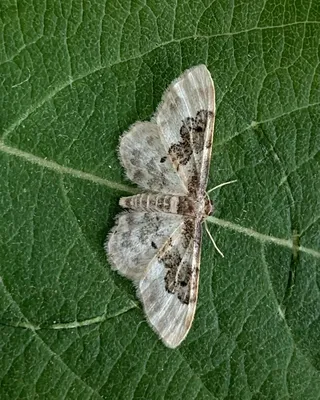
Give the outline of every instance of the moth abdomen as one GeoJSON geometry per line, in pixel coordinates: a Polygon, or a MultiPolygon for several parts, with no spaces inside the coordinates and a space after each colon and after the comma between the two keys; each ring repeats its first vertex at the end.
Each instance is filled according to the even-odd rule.
{"type": "Polygon", "coordinates": [[[195,216],[195,203],[193,199],[186,196],[170,195],[159,194],[151,193],[144,193],[128,197],[124,197],[120,199],[119,203],[122,207],[127,208],[138,211],[147,211],[162,212],[190,216],[195,216]]]}

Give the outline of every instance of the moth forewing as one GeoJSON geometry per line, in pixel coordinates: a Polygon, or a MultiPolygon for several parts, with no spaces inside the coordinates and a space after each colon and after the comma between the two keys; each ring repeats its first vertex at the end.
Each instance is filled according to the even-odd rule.
{"type": "Polygon", "coordinates": [[[215,111],[214,85],[210,74],[205,65],[199,65],[186,71],[168,87],[151,122],[137,122],[121,137],[119,154],[128,177],[144,189],[143,194],[122,198],[119,203],[130,211],[120,215],[109,237],[106,249],[113,268],[134,281],[137,287],[138,296],[142,301],[147,320],[168,347],[177,347],[187,335],[194,317],[198,293],[202,231],[202,222],[211,211],[212,207],[205,194],[209,171],[215,111]]]}

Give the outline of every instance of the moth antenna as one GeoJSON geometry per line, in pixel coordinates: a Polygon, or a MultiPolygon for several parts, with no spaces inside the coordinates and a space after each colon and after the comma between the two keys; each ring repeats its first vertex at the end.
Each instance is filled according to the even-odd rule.
{"type": "Polygon", "coordinates": [[[223,258],[224,258],[224,255],[218,247],[215,242],[208,228],[207,223],[205,220],[204,223],[206,231],[214,246],[214,247],[223,258]]]}
{"type": "Polygon", "coordinates": [[[233,180],[231,181],[225,182],[218,185],[207,191],[208,194],[213,191],[226,185],[231,184],[237,182],[237,180],[233,180]]]}

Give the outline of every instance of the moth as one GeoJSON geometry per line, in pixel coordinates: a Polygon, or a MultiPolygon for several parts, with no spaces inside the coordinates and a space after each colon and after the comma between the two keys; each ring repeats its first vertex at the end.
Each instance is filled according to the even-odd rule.
{"type": "Polygon", "coordinates": [[[127,210],[117,216],[116,223],[108,237],[105,247],[112,268],[133,281],[136,286],[138,296],[142,302],[147,320],[151,326],[158,334],[166,346],[175,348],[183,341],[190,329],[195,313],[198,294],[202,233],[202,223],[213,211],[213,206],[206,192],[212,148],[215,114],[215,93],[213,80],[205,65],[199,65],[185,71],[180,77],[173,81],[165,92],[155,114],[150,122],[136,122],[120,139],[119,156],[128,178],[142,188],[141,194],[121,198],[119,204],[127,210]]]}

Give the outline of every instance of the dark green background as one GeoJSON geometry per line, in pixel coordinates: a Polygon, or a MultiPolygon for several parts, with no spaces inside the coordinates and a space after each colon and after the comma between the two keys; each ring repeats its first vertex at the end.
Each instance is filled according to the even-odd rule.
{"type": "Polygon", "coordinates": [[[318,0],[256,1],[169,0],[53,1],[3,1],[0,6],[0,169],[0,398],[6,399],[320,399],[320,92],[320,4],[318,0]],[[176,350],[166,349],[147,324],[130,282],[111,271],[103,250],[103,242],[119,209],[117,203],[120,196],[130,191],[117,158],[117,147],[120,134],[137,120],[150,118],[169,83],[185,69],[204,62],[211,72],[216,86],[217,114],[209,187],[231,179],[239,182],[214,193],[217,220],[208,227],[226,258],[218,256],[206,234],[203,241],[199,301],[194,324],[185,342],[176,350]]]}

